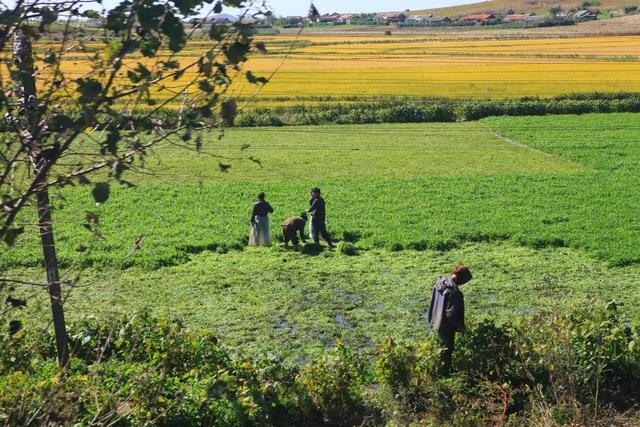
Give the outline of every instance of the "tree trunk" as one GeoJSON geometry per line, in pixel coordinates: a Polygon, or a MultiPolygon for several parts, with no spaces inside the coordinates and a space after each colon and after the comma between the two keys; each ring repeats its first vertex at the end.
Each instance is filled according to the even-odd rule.
{"type": "MultiPolygon", "coordinates": [[[[38,221],[49,293],[51,304],[56,342],[57,354],[60,367],[65,368],[69,366],[69,355],[68,340],[64,315],[63,301],[59,277],[58,268],[48,190],[46,186],[46,176],[42,176],[38,183],[39,187],[36,194],[37,203],[38,221]]],[[[36,82],[34,74],[34,62],[31,41],[23,32],[18,30],[15,35],[14,46],[14,61],[17,67],[21,84],[21,91],[18,106],[22,115],[26,118],[24,126],[20,129],[23,137],[31,142],[30,147],[30,154],[34,168],[35,177],[39,175],[38,171],[47,161],[43,149],[38,130],[38,125],[36,82]]]]}
{"type": "Polygon", "coordinates": [[[56,342],[57,354],[60,367],[65,368],[69,366],[69,353],[68,342],[61,289],[58,270],[58,266],[55,245],[48,190],[45,189],[37,192],[36,196],[37,200],[38,222],[46,272],[53,319],[56,342]]]}

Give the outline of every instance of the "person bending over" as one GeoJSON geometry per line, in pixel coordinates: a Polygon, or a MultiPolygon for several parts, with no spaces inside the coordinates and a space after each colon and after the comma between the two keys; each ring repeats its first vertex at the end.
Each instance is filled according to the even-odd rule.
{"type": "Polygon", "coordinates": [[[428,313],[428,321],[437,332],[441,344],[443,348],[441,355],[441,365],[439,369],[439,374],[447,377],[450,373],[455,343],[455,336],[456,332],[464,332],[465,328],[464,321],[464,298],[463,293],[459,290],[459,286],[464,285],[472,279],[472,275],[468,267],[464,265],[460,265],[453,270],[450,277],[443,276],[438,278],[436,283],[433,287],[431,301],[428,313]]]}
{"type": "Polygon", "coordinates": [[[304,211],[300,216],[292,217],[288,218],[283,224],[283,229],[284,243],[285,247],[288,247],[289,242],[292,242],[295,248],[297,248],[299,243],[298,235],[299,233],[300,239],[303,243],[307,243],[304,234],[307,219],[307,215],[304,211]]]}

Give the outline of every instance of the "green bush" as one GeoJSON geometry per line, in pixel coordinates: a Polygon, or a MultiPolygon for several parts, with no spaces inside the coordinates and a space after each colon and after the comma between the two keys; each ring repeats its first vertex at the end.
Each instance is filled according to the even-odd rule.
{"type": "Polygon", "coordinates": [[[318,360],[312,363],[303,370],[300,380],[306,389],[310,403],[311,418],[316,418],[318,414],[324,422],[331,425],[352,425],[361,424],[364,418],[365,406],[364,408],[363,388],[367,365],[364,358],[359,354],[345,347],[339,343],[337,347],[318,360]]]}
{"type": "MultiPolygon", "coordinates": [[[[340,98],[322,97],[312,99],[317,105],[299,105],[254,108],[241,111],[231,126],[248,127],[341,124],[451,122],[466,120],[477,120],[492,116],[519,116],[561,114],[576,114],[618,112],[640,112],[640,95],[632,93],[585,93],[561,95],[550,98],[529,97],[499,100],[468,98],[406,98],[380,97],[368,99],[355,97],[340,98]]],[[[149,115],[150,110],[140,109],[134,111],[120,110],[116,108],[109,114],[103,113],[98,120],[106,127],[153,129],[159,125],[169,129],[174,128],[184,120],[179,110],[167,108],[154,111],[153,116],[149,115]]],[[[59,130],[73,122],[81,123],[82,114],[72,106],[65,106],[52,120],[51,130],[59,130]]],[[[0,131],[11,131],[12,127],[4,118],[0,118],[0,131]]],[[[219,119],[213,117],[208,119],[200,118],[195,120],[210,125],[219,119]]]]}
{"type": "Polygon", "coordinates": [[[338,242],[337,251],[341,253],[348,256],[352,256],[357,255],[357,250],[356,246],[352,243],[344,241],[343,241],[339,243],[338,242]]]}
{"type": "Polygon", "coordinates": [[[145,314],[106,322],[90,319],[71,325],[69,330],[72,368],[63,374],[58,371],[53,350],[55,346],[53,337],[48,334],[41,335],[34,331],[22,331],[12,336],[4,335],[0,342],[0,410],[1,422],[12,425],[59,423],[86,423],[133,425],[147,424],[194,425],[211,424],[222,425],[257,424],[266,419],[283,421],[296,418],[288,409],[288,391],[294,386],[294,375],[275,359],[266,357],[250,361],[234,356],[210,333],[193,331],[177,321],[154,319],[145,314]],[[15,363],[16,347],[28,363],[15,363]]]}
{"type": "Polygon", "coordinates": [[[155,425],[358,425],[362,424],[497,425],[546,425],[550,424],[605,425],[626,420],[629,426],[639,421],[630,411],[640,403],[640,326],[625,319],[618,304],[612,303],[589,312],[555,313],[530,317],[517,324],[499,325],[489,321],[469,322],[467,333],[458,336],[453,377],[444,379],[436,376],[440,350],[435,337],[425,341],[399,342],[389,339],[371,355],[341,345],[322,352],[304,367],[287,365],[273,355],[247,359],[236,349],[226,347],[210,332],[192,330],[177,320],[153,318],[145,314],[111,320],[86,319],[69,325],[72,357],[70,370],[59,372],[55,356],[55,341],[51,333],[25,328],[16,333],[0,335],[0,425],[82,424],[155,425]]]}

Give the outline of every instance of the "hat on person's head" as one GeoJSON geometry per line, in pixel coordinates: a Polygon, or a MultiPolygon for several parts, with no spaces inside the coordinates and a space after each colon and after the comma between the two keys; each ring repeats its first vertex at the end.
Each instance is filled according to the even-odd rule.
{"type": "Polygon", "coordinates": [[[261,191],[257,194],[257,198],[260,200],[264,200],[265,196],[265,193],[261,191]]]}
{"type": "Polygon", "coordinates": [[[315,187],[311,189],[311,193],[316,193],[320,194],[321,192],[320,188],[315,187]]]}
{"type": "Polygon", "coordinates": [[[470,281],[473,277],[471,272],[468,267],[462,264],[453,269],[452,274],[456,276],[456,284],[462,285],[470,281]]]}

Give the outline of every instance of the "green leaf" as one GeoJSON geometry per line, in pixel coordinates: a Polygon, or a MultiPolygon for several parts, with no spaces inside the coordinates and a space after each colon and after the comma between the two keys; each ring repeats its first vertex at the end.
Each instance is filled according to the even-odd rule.
{"type": "Polygon", "coordinates": [[[1,236],[3,241],[9,246],[13,246],[18,236],[19,236],[24,233],[24,227],[13,227],[4,231],[1,236]]]}
{"type": "Polygon", "coordinates": [[[140,42],[136,40],[126,40],[123,45],[122,49],[125,54],[130,54],[134,52],[139,46],[140,48],[140,42]]]}
{"type": "Polygon", "coordinates": [[[99,12],[92,10],[87,10],[83,12],[83,16],[86,18],[91,19],[99,19],[100,17],[100,16],[99,12]]]}
{"type": "Polygon", "coordinates": [[[161,40],[154,36],[150,36],[143,40],[140,45],[140,51],[143,56],[148,57],[153,57],[161,46],[161,40]]]}
{"type": "Polygon", "coordinates": [[[174,4],[181,14],[185,16],[193,15],[196,11],[197,7],[202,4],[202,0],[174,0],[174,4]]]}
{"type": "Polygon", "coordinates": [[[99,224],[99,217],[97,213],[91,211],[87,211],[85,215],[85,218],[88,223],[93,224],[99,224]]]}
{"type": "Polygon", "coordinates": [[[110,10],[107,16],[106,24],[105,26],[107,30],[113,31],[117,33],[126,29],[127,25],[127,15],[129,11],[130,2],[124,2],[116,7],[110,10]]]}
{"type": "Polygon", "coordinates": [[[217,41],[222,41],[225,37],[229,30],[229,26],[227,25],[216,24],[212,24],[209,30],[208,34],[211,39],[217,41]]]}
{"type": "Polygon", "coordinates": [[[224,49],[224,53],[227,58],[228,62],[232,64],[238,64],[247,60],[247,55],[250,51],[250,47],[249,43],[245,43],[237,41],[232,44],[228,46],[224,49]]]}
{"type": "Polygon", "coordinates": [[[106,202],[109,198],[110,194],[110,187],[108,183],[97,183],[94,187],[92,194],[94,199],[96,203],[102,203],[106,202]]]}
{"type": "Polygon", "coordinates": [[[178,61],[172,60],[170,61],[166,61],[162,62],[164,69],[177,69],[180,67],[180,63],[178,61]]]}
{"type": "Polygon", "coordinates": [[[200,90],[206,93],[211,93],[215,90],[214,86],[211,85],[208,80],[204,79],[202,80],[200,80],[198,84],[200,90]]]}
{"type": "Polygon", "coordinates": [[[250,83],[255,84],[265,84],[269,82],[268,78],[262,77],[256,77],[251,71],[247,71],[246,74],[247,79],[250,83]]]}
{"type": "Polygon", "coordinates": [[[91,78],[80,78],[75,80],[75,81],[78,86],[76,91],[80,93],[79,101],[82,103],[88,103],[94,101],[98,95],[102,94],[103,87],[101,82],[95,79],[91,78]]]}
{"type": "Polygon", "coordinates": [[[227,100],[221,103],[221,116],[226,126],[233,126],[237,115],[237,105],[235,100],[227,100]]]}
{"type": "Polygon", "coordinates": [[[142,27],[148,30],[157,30],[160,24],[162,16],[165,12],[165,6],[162,4],[151,4],[153,5],[144,6],[138,9],[137,13],[138,21],[142,27]]]}
{"type": "Polygon", "coordinates": [[[48,52],[45,56],[43,60],[44,63],[52,65],[56,63],[56,57],[55,53],[51,52],[48,52]]]}
{"type": "Polygon", "coordinates": [[[167,12],[164,16],[161,27],[162,32],[169,38],[168,46],[171,51],[176,52],[182,50],[186,44],[186,36],[182,22],[179,18],[175,17],[172,12],[167,12]]]}
{"type": "Polygon", "coordinates": [[[43,31],[50,25],[56,22],[58,18],[58,14],[50,9],[50,8],[45,6],[41,8],[39,12],[40,16],[40,22],[39,31],[43,31]]]}
{"type": "Polygon", "coordinates": [[[114,156],[117,154],[117,150],[118,144],[121,139],[121,135],[119,129],[114,128],[109,131],[106,139],[102,145],[101,150],[101,154],[105,154],[108,153],[114,156]]]}

